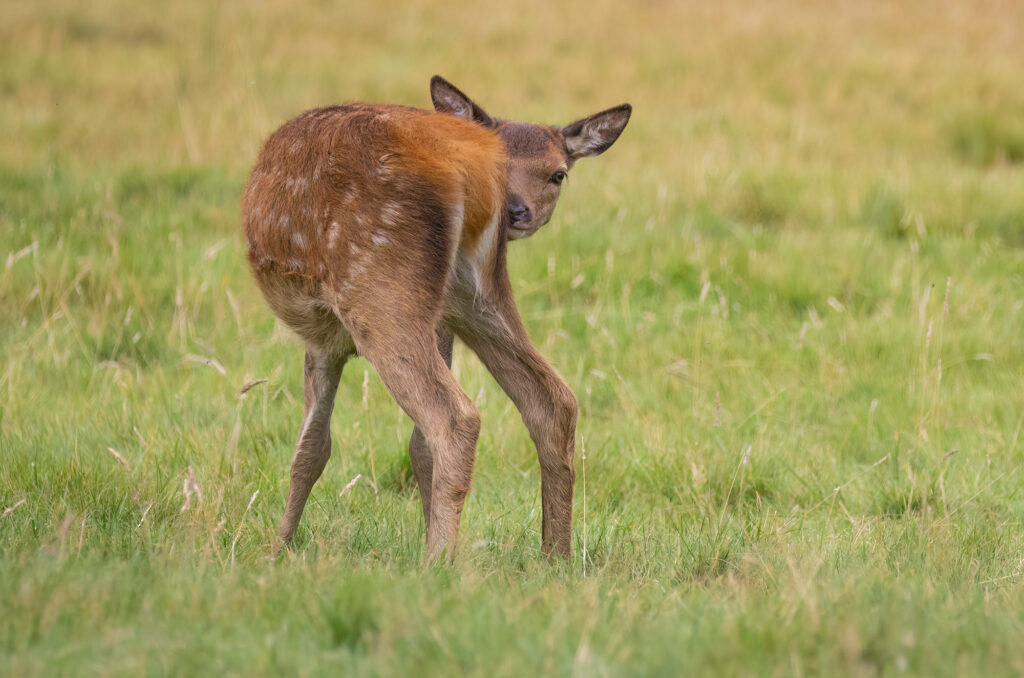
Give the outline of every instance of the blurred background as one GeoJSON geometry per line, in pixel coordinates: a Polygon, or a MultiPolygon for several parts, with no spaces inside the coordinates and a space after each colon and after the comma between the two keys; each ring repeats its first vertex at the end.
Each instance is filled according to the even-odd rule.
{"type": "Polygon", "coordinates": [[[10,167],[38,167],[52,162],[68,168],[216,166],[241,171],[250,166],[263,138],[283,120],[309,107],[355,99],[428,105],[425,82],[438,71],[504,117],[559,123],[627,98],[638,108],[629,139],[599,171],[618,177],[622,166],[646,188],[635,200],[655,201],[660,189],[665,207],[702,201],[742,221],[837,221],[889,200],[921,214],[930,229],[995,228],[1001,213],[1021,207],[1011,171],[1024,157],[1024,103],[1018,81],[1023,49],[1017,3],[901,2],[672,3],[505,3],[486,7],[471,3],[184,3],[171,9],[126,2],[8,3],[3,9],[3,162],[10,167]],[[1009,192],[1018,200],[975,216],[970,205],[980,199],[1006,200],[1009,192]]]}

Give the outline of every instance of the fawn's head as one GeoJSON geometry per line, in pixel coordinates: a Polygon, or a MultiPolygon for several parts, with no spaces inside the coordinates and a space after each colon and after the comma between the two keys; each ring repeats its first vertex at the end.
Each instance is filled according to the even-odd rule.
{"type": "Polygon", "coordinates": [[[521,122],[511,122],[491,117],[479,106],[453,85],[438,75],[431,79],[431,94],[435,110],[477,123],[495,131],[505,143],[508,155],[508,210],[510,219],[509,240],[529,237],[550,220],[568,172],[579,158],[599,155],[613,144],[626,126],[632,110],[630,104],[623,104],[576,121],[563,127],[521,122]]]}

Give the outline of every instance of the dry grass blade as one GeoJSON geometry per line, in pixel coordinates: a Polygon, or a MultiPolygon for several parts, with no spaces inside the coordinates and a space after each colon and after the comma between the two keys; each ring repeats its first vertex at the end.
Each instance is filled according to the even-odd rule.
{"type": "Polygon", "coordinates": [[[357,474],[352,480],[347,483],[339,493],[339,498],[342,497],[353,488],[358,481],[363,478],[362,474],[357,474]]]}
{"type": "Polygon", "coordinates": [[[183,489],[184,503],[179,513],[185,513],[192,505],[193,498],[195,498],[197,505],[202,499],[202,493],[195,476],[193,467],[190,465],[186,476],[183,483],[183,489]]]}
{"type": "Polygon", "coordinates": [[[239,395],[243,395],[253,388],[260,385],[268,382],[268,379],[264,378],[251,381],[244,385],[239,394],[239,395]]]}
{"type": "Polygon", "coordinates": [[[582,545],[582,572],[584,579],[587,574],[586,569],[587,557],[588,557],[587,548],[587,498],[586,475],[586,455],[585,438],[581,433],[580,437],[581,451],[582,479],[582,496],[583,494],[582,507],[583,538],[582,545]]]}
{"type": "Polygon", "coordinates": [[[260,491],[256,490],[252,495],[247,505],[233,539],[231,546],[231,563],[234,564],[235,560],[235,548],[240,536],[242,529],[244,526],[245,519],[253,505],[260,491]]]}
{"type": "Polygon", "coordinates": [[[217,359],[193,354],[188,354],[182,357],[182,362],[194,362],[204,364],[213,368],[223,376],[227,376],[227,372],[221,363],[217,359]]]}
{"type": "Polygon", "coordinates": [[[108,450],[125,469],[130,470],[130,466],[126,459],[116,450],[111,447],[107,447],[108,450]]]}
{"type": "Polygon", "coordinates": [[[83,545],[84,541],[84,535],[87,521],[88,517],[88,512],[82,518],[78,544],[77,543],[76,557],[80,558],[83,545]]]}
{"type": "Polygon", "coordinates": [[[0,518],[5,518],[16,510],[20,506],[26,502],[26,499],[21,499],[13,505],[5,509],[1,517],[0,518]]]}

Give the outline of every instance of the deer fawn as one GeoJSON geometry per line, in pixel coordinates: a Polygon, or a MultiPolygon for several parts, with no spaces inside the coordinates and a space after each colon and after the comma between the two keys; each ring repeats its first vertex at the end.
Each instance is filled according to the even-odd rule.
{"type": "Polygon", "coordinates": [[[516,308],[506,268],[506,241],[530,236],[550,219],[567,173],[578,158],[598,155],[611,146],[627,124],[632,108],[625,103],[560,128],[493,118],[449,82],[436,75],[430,83],[435,112],[394,105],[351,104],[311,110],[286,123],[267,140],[244,191],[242,216],[252,272],[272,310],[305,341],[305,412],[292,463],[287,503],[279,531],[279,546],[290,543],[310,492],[331,454],[329,423],[339,379],[347,359],[358,354],[367,359],[415,426],[409,445],[410,462],[422,496],[428,558],[453,554],[463,505],[471,480],[481,416],[449,371],[455,335],[476,353],[519,410],[536,446],[542,472],[542,550],[568,557],[570,549],[577,405],[573,392],[530,342],[516,308]]]}

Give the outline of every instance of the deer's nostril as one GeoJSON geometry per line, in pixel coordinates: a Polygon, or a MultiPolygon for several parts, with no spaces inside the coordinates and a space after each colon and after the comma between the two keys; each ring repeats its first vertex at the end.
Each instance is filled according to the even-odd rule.
{"type": "Polygon", "coordinates": [[[519,203],[515,203],[510,206],[509,210],[513,221],[517,223],[526,222],[530,220],[531,212],[529,208],[525,204],[519,203]]]}

